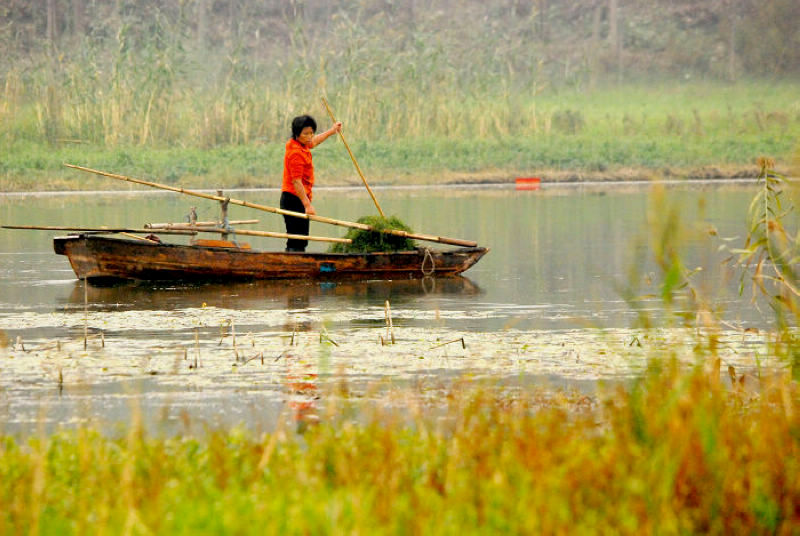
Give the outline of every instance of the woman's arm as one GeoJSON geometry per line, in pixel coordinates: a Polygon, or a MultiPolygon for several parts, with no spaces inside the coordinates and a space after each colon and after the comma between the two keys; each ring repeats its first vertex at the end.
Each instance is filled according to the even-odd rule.
{"type": "Polygon", "coordinates": [[[305,213],[311,215],[315,215],[316,213],[314,208],[307,196],[304,188],[301,179],[295,179],[291,181],[297,196],[301,201],[305,209],[305,213]]]}
{"type": "Polygon", "coordinates": [[[308,148],[312,148],[318,145],[334,134],[341,131],[342,127],[342,123],[338,120],[330,129],[317,135],[312,138],[311,144],[308,148]]]}

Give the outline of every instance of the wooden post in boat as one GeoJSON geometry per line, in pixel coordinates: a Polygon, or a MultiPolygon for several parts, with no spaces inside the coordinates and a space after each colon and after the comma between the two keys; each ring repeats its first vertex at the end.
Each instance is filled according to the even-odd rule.
{"type": "MultiPolygon", "coordinates": [[[[369,225],[291,211],[231,198],[227,200],[233,204],[276,214],[286,215],[317,222],[369,231],[379,232],[407,238],[465,247],[476,247],[477,243],[473,241],[415,233],[394,229],[376,229],[369,225]]],[[[64,163],[66,167],[107,177],[152,187],[216,201],[223,201],[226,199],[218,196],[133,178],[75,165],[64,163]]]]}
{"type": "MultiPolygon", "coordinates": [[[[340,130],[338,133],[362,181],[373,201],[381,217],[385,219],[386,218],[376,198],[366,180],[364,175],[361,170],[342,132],[340,130]]],[[[322,97],[322,101],[331,119],[335,123],[336,121],[334,115],[325,97],[322,97]]]]}
{"type": "MultiPolygon", "coordinates": [[[[224,228],[228,228],[228,200],[224,201],[220,201],[220,225],[224,228]]],[[[228,233],[222,233],[221,238],[223,240],[228,240],[228,233]]],[[[223,197],[223,190],[217,190],[217,196],[223,197]]]]}

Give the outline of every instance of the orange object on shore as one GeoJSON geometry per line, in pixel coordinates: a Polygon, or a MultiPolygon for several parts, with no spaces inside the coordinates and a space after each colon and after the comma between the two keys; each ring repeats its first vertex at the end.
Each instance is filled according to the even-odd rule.
{"type": "Polygon", "coordinates": [[[516,178],[515,182],[517,190],[539,190],[541,185],[541,179],[538,177],[531,177],[527,178],[516,178]]]}

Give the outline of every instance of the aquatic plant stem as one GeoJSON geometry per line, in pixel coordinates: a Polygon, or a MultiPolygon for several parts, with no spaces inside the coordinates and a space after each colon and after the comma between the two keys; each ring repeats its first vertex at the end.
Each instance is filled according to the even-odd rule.
{"type": "Polygon", "coordinates": [[[87,350],[88,346],[88,279],[84,279],[83,285],[84,287],[84,350],[87,350]]]}
{"type": "Polygon", "coordinates": [[[466,350],[466,345],[464,337],[460,337],[460,338],[449,341],[435,345],[428,349],[435,349],[447,345],[458,342],[461,342],[462,348],[466,350]]]}
{"type": "Polygon", "coordinates": [[[395,339],[393,330],[393,326],[391,313],[390,304],[389,300],[385,300],[385,312],[387,328],[387,340],[390,340],[392,344],[395,344],[395,339]]]}

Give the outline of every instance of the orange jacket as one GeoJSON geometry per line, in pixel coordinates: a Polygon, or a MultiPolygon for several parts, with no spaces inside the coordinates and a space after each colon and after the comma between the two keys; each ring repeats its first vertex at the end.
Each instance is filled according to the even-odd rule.
{"type": "Polygon", "coordinates": [[[311,201],[312,197],[312,189],[314,182],[314,174],[311,150],[293,138],[286,143],[286,150],[284,160],[284,166],[282,186],[282,191],[297,195],[292,181],[296,179],[301,179],[307,198],[311,201]]]}

